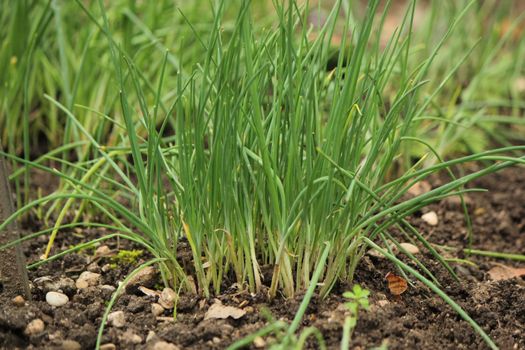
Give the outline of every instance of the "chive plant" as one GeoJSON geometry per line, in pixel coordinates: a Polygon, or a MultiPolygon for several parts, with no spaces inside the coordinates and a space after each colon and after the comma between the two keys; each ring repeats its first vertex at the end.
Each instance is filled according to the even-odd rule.
{"type": "MultiPolygon", "coordinates": [[[[58,212],[54,227],[34,235],[50,233],[50,240],[43,259],[32,267],[60,257],[88,243],[51,255],[54,239],[61,230],[78,225],[102,226],[114,232],[94,240],[98,242],[115,237],[130,239],[151,252],[166,284],[177,290],[205,295],[217,294],[225,284],[235,282],[255,292],[268,285],[271,298],[281,291],[286,297],[311,286],[313,275],[320,281],[320,294],[325,297],[338,280],[350,281],[367,247],[393,240],[393,227],[410,239],[419,241],[455,277],[453,270],[424,237],[403,218],[444,197],[464,194],[466,182],[517,163],[525,163],[524,157],[510,157],[510,151],[523,153],[524,147],[516,146],[478,153],[442,162],[439,152],[417,129],[434,99],[460,66],[458,62],[429,94],[422,94],[434,61],[472,3],[459,12],[442,39],[416,64],[412,64],[412,28],[415,2],[411,3],[399,29],[382,48],[378,38],[389,6],[377,16],[379,0],[370,1],[362,19],[354,20],[343,0],[337,1],[316,37],[312,40],[308,6],[299,6],[296,1],[274,2],[277,24],[264,28],[254,25],[250,1],[215,1],[210,8],[213,19],[205,36],[190,21],[186,22],[203,54],[186,64],[183,48],[177,57],[165,51],[156,76],[148,76],[129,53],[131,43],[114,36],[112,21],[101,0],[97,12],[77,0],[78,7],[95,25],[97,38],[106,40],[115,88],[105,97],[110,100],[117,95],[119,110],[108,113],[46,95],[46,101],[67,117],[69,131],[76,139],[34,161],[6,153],[7,157],[26,165],[56,174],[63,181],[59,191],[25,205],[0,226],[0,230],[22,213],[49,202],[58,212]],[[481,160],[493,163],[480,170],[457,179],[407,201],[403,196],[414,183],[459,164],[481,160]],[[342,18],[344,34],[335,70],[326,70],[331,54],[330,41],[342,18]],[[114,129],[112,139],[101,138],[86,121],[95,115],[114,129]],[[188,242],[193,258],[191,268],[180,262],[180,240],[188,242]],[[103,223],[82,223],[82,213],[88,210],[106,218],[103,223]],[[408,156],[415,145],[424,147],[426,155],[413,164],[408,156]],[[83,150],[75,164],[65,156],[70,149],[83,150]],[[274,267],[270,280],[265,280],[260,268],[265,264],[274,267]],[[226,26],[222,20],[235,9],[235,21],[226,26]],[[64,166],[61,170],[44,165],[48,159],[64,166]],[[64,221],[70,210],[78,210],[72,222],[64,221]],[[437,161],[426,165],[424,157],[435,154],[437,161]]],[[[439,291],[439,281],[415,257],[411,257],[429,282],[439,291]]],[[[128,16],[135,26],[140,19],[128,16]]]]}
{"type": "MultiPolygon", "coordinates": [[[[108,44],[99,28],[86,16],[79,16],[79,5],[74,2],[49,0],[36,2],[20,1],[0,4],[0,63],[4,68],[0,74],[0,127],[5,149],[13,154],[31,153],[30,145],[53,149],[65,143],[74,142],[79,136],[57,106],[44,98],[43,91],[71,109],[74,102],[104,113],[96,118],[94,114],[77,113],[77,117],[99,143],[116,143],[120,132],[105,115],[119,116],[118,90],[113,83],[108,44]]],[[[432,93],[459,61],[466,59],[455,79],[450,80],[433,100],[419,128],[432,139],[432,143],[443,155],[459,150],[468,152],[485,150],[490,139],[509,146],[512,139],[523,140],[523,129],[515,126],[522,123],[520,90],[514,86],[523,74],[524,43],[518,36],[524,17],[517,15],[518,0],[502,3],[497,0],[489,0],[473,4],[463,20],[456,24],[455,35],[448,39],[433,62],[427,75],[429,82],[423,89],[425,93],[432,93]],[[439,137],[445,131],[448,137],[439,137]],[[472,49],[472,54],[464,57],[472,49]]],[[[213,15],[205,1],[176,2],[165,0],[138,3],[131,0],[114,0],[106,12],[111,21],[113,37],[119,38],[122,48],[140,69],[143,88],[154,95],[154,88],[150,82],[159,76],[165,47],[170,47],[166,72],[171,77],[178,69],[186,75],[207,49],[195,34],[208,41],[213,15]]],[[[468,0],[449,2],[435,1],[419,2],[418,6],[427,10],[416,12],[420,17],[412,41],[411,65],[416,66],[428,56],[460,11],[468,4],[468,0]]],[[[252,5],[256,26],[267,25],[275,18],[269,1],[256,1],[252,5]]],[[[160,108],[166,113],[166,104],[175,94],[176,79],[168,79],[160,108]]],[[[233,31],[235,8],[231,6],[221,21],[224,34],[233,31]]],[[[85,147],[71,147],[69,152],[82,159],[87,156],[85,147]]],[[[99,17],[96,1],[81,4],[99,17]]],[[[421,156],[425,148],[409,147],[414,156],[421,156]]],[[[372,40],[383,45],[379,30],[373,32],[372,40]]],[[[359,2],[343,2],[343,9],[359,6],[359,2]]],[[[340,37],[342,24],[335,27],[335,36],[340,37]]],[[[136,96],[130,91],[130,103],[137,103],[136,96]]],[[[391,82],[389,93],[397,90],[395,82],[391,82]]]]}

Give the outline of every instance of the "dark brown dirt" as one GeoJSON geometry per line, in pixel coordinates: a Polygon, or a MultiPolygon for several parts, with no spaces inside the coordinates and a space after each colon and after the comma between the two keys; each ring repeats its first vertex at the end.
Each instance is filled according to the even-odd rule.
{"type": "MultiPolygon", "coordinates": [[[[72,254],[30,272],[33,300],[20,307],[7,300],[0,305],[0,348],[58,349],[80,344],[83,349],[93,349],[102,314],[112,292],[101,285],[117,286],[134,265],[124,264],[108,270],[106,265],[112,261],[108,256],[93,261],[93,250],[87,250],[77,254],[72,254]],[[46,289],[43,277],[49,277],[53,282],[62,284],[62,291],[70,297],[70,303],[56,309],[45,302],[46,289]],[[86,269],[102,274],[100,286],[78,289],[67,278],[74,280],[86,269]],[[24,330],[29,322],[36,318],[43,320],[45,325],[44,331],[31,336],[24,335],[24,330]]],[[[351,341],[351,349],[370,349],[387,341],[389,349],[487,349],[486,343],[447,304],[416,280],[398,299],[390,295],[384,276],[389,272],[397,273],[394,265],[387,260],[373,255],[366,255],[358,269],[355,282],[370,290],[371,309],[360,313],[358,324],[351,341]]],[[[223,349],[234,341],[263,327],[268,322],[260,311],[267,308],[276,319],[291,321],[301,301],[301,294],[292,300],[278,299],[268,302],[264,295],[252,295],[232,287],[217,297],[223,304],[243,308],[247,315],[237,320],[204,320],[204,314],[215,301],[189,296],[182,296],[179,302],[176,322],[166,310],[161,317],[155,317],[150,310],[155,298],[138,293],[122,295],[113,309],[125,312],[126,324],[122,329],[107,325],[102,344],[111,343],[122,349],[152,349],[155,342],[161,340],[174,344],[181,349],[223,349]]],[[[468,259],[475,264],[451,263],[461,281],[457,282],[426,252],[416,255],[441,282],[443,290],[464,308],[473,319],[488,333],[501,349],[525,349],[525,280],[521,278],[499,281],[491,281],[487,273],[495,262],[517,267],[521,263],[476,256],[467,256],[462,252],[446,251],[447,257],[468,259]]],[[[474,186],[486,188],[491,192],[470,194],[468,200],[474,230],[473,247],[477,249],[525,254],[525,185],[523,168],[512,168],[477,181],[474,186]]],[[[434,244],[455,247],[466,247],[468,240],[462,211],[456,200],[448,200],[425,208],[409,220],[434,244]],[[439,215],[438,226],[429,226],[420,218],[423,213],[433,210],[439,215]]],[[[352,286],[342,284],[337,286],[326,300],[313,299],[303,320],[303,326],[315,326],[321,331],[329,349],[339,348],[345,311],[341,294],[352,286]]],[[[93,229],[63,234],[56,246],[66,247],[87,239],[99,236],[104,233],[93,229]]],[[[24,248],[30,262],[41,254],[46,241],[43,237],[28,243],[24,248]]],[[[117,250],[117,241],[111,241],[107,244],[111,250],[117,250]]],[[[121,241],[121,248],[133,249],[129,244],[121,241]]],[[[313,341],[307,344],[309,348],[318,348],[313,341]]],[[[441,180],[434,180],[431,185],[438,186],[441,180]]],[[[271,343],[272,338],[264,338],[266,344],[271,343]]]]}

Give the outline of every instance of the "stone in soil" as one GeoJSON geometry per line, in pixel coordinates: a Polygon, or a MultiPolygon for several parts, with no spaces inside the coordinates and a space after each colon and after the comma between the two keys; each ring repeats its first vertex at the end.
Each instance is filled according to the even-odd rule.
{"type": "Polygon", "coordinates": [[[418,247],[410,243],[401,243],[400,246],[408,252],[412,254],[416,254],[420,251],[418,247]]]}
{"type": "Polygon", "coordinates": [[[138,288],[141,286],[151,288],[156,284],[157,270],[151,266],[147,266],[135,275],[128,283],[125,288],[127,293],[134,294],[138,292],[138,288]]]}
{"type": "Polygon", "coordinates": [[[64,305],[68,303],[69,299],[67,295],[64,294],[59,292],[55,292],[51,291],[46,294],[46,300],[49,305],[59,307],[64,305]]]}
{"type": "Polygon", "coordinates": [[[170,288],[164,288],[159,298],[159,303],[163,308],[168,309],[173,309],[174,307],[177,296],[174,290],[170,288]]]}
{"type": "Polygon", "coordinates": [[[103,246],[98,247],[95,252],[95,256],[98,257],[106,256],[111,254],[111,249],[106,245],[101,245],[103,246]]]}
{"type": "Polygon", "coordinates": [[[159,316],[163,314],[165,309],[159,304],[157,303],[152,303],[151,306],[151,310],[154,316],[159,316]]]}
{"type": "MultiPolygon", "coordinates": [[[[388,338],[391,349],[454,349],[485,348],[482,339],[440,299],[418,282],[396,301],[388,293],[388,285],[383,279],[385,273],[395,271],[395,267],[387,260],[368,255],[361,260],[354,281],[370,291],[371,311],[362,313],[351,340],[350,348],[370,349],[388,338]]],[[[226,293],[217,296],[224,304],[239,307],[248,299],[250,306],[242,308],[248,313],[241,319],[203,320],[211,301],[185,294],[177,296],[177,322],[169,317],[161,323],[150,308],[158,294],[137,293],[144,302],[144,310],[132,314],[130,309],[140,310],[139,302],[129,294],[124,294],[117,303],[116,309],[125,311],[127,325],[121,328],[107,326],[102,343],[128,348],[153,349],[156,342],[165,342],[164,346],[198,350],[211,347],[219,348],[256,331],[267,324],[263,316],[247,308],[268,308],[276,319],[292,320],[302,296],[290,300],[279,297],[269,303],[264,292],[254,295],[240,291],[241,294],[226,293]],[[143,345],[122,344],[120,338],[128,329],[147,343],[143,345]]],[[[24,306],[16,307],[9,299],[0,308],[0,348],[26,348],[30,346],[45,349],[59,349],[64,339],[75,341],[77,348],[93,349],[100,320],[112,291],[106,293],[100,286],[79,290],[73,284],[73,294],[62,290],[71,300],[65,307],[55,308],[42,301],[45,291],[34,283],[33,301],[26,301],[24,306]],[[44,335],[26,336],[22,333],[29,322],[37,318],[45,323],[44,335]],[[81,322],[88,322],[85,328],[81,322]]],[[[525,293],[522,278],[498,281],[490,281],[487,274],[493,260],[483,257],[469,256],[476,266],[451,264],[460,276],[461,283],[456,282],[423,248],[417,258],[430,269],[450,295],[483,327],[502,349],[525,349],[525,339],[522,326],[525,322],[525,293]]],[[[525,207],[516,203],[525,203],[525,189],[519,182],[523,183],[523,172],[515,171],[515,182],[497,177],[489,182],[478,182],[474,186],[494,189],[503,196],[493,196],[493,192],[471,194],[475,205],[486,209],[475,214],[473,218],[475,247],[485,250],[512,252],[524,252],[525,207]],[[498,224],[503,220],[504,226],[498,224]]],[[[323,334],[328,348],[339,348],[346,309],[341,294],[353,285],[337,284],[331,294],[323,301],[315,295],[308,307],[303,326],[316,326],[323,334]]],[[[439,213],[439,221],[445,224],[429,229],[429,224],[416,217],[407,219],[421,232],[427,234],[432,243],[462,248],[467,244],[462,210],[443,201],[422,210],[439,213]]],[[[39,276],[48,276],[47,287],[57,288],[58,279],[67,275],[70,269],[88,265],[74,254],[67,259],[50,263],[30,272],[31,280],[39,276]]],[[[104,274],[104,283],[115,285],[126,277],[132,267],[125,266],[104,274]]],[[[35,259],[39,246],[35,245],[25,251],[35,259]]],[[[59,243],[68,246],[80,243],[71,237],[59,243]]],[[[392,235],[401,242],[407,239],[394,229],[392,235]]],[[[520,267],[519,263],[507,262],[508,266],[515,268],[520,267]]],[[[399,254],[399,258],[408,263],[406,255],[399,254]]],[[[267,337],[263,341],[269,344],[273,341],[267,337]]],[[[312,342],[305,348],[313,349],[312,342]]],[[[154,283],[163,283],[157,277],[154,283]]],[[[112,248],[117,242],[110,242],[112,248]]]]}
{"type": "Polygon", "coordinates": [[[126,319],[125,315],[123,311],[117,311],[110,313],[108,316],[108,323],[113,326],[119,328],[123,328],[126,324],[126,319]]]}
{"type": "Polygon", "coordinates": [[[108,344],[104,344],[100,346],[100,350],[116,350],[116,345],[115,345],[112,343],[106,343],[108,344]]]}
{"type": "Polygon", "coordinates": [[[173,344],[165,341],[156,341],[152,346],[148,346],[147,350],[148,349],[155,350],[179,350],[180,348],[173,344]]]}
{"type": "Polygon", "coordinates": [[[142,343],[143,339],[132,331],[128,329],[128,330],[123,333],[119,338],[121,344],[125,344],[136,345],[142,343]]]}
{"type": "Polygon", "coordinates": [[[438,217],[435,211],[430,211],[430,212],[423,214],[421,218],[428,224],[431,226],[436,226],[439,222],[439,221],[438,217]]]}
{"type": "Polygon", "coordinates": [[[72,340],[64,340],[63,342],[62,340],[61,348],[59,349],[66,350],[81,350],[82,348],[81,344],[79,342],[72,340]]]}
{"type": "Polygon", "coordinates": [[[44,322],[40,319],[33,319],[27,326],[24,332],[25,335],[31,336],[39,334],[43,332],[45,328],[45,326],[44,322]]]}
{"type": "Polygon", "coordinates": [[[25,305],[25,299],[21,296],[19,295],[12,299],[13,306],[14,305],[20,307],[25,305]]]}
{"type": "Polygon", "coordinates": [[[87,288],[91,286],[95,286],[99,283],[101,276],[99,273],[96,273],[88,271],[83,271],[77,280],[75,284],[78,289],[83,289],[87,288]]]}

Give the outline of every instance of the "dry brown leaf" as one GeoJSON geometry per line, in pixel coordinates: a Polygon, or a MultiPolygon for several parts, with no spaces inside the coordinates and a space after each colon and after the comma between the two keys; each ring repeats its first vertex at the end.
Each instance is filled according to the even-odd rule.
{"type": "Polygon", "coordinates": [[[390,291],[391,294],[398,296],[405,292],[406,291],[408,287],[407,282],[405,279],[390,272],[385,276],[385,278],[388,282],[388,287],[390,291]]]}
{"type": "Polygon", "coordinates": [[[525,276],[525,268],[515,268],[506,266],[501,264],[497,264],[497,265],[490,269],[488,273],[491,279],[497,281],[510,279],[518,277],[525,276]]]}
{"type": "Polygon", "coordinates": [[[246,314],[246,311],[236,307],[228,306],[223,305],[218,299],[214,304],[210,306],[210,307],[206,313],[204,319],[225,319],[229,318],[238,319],[242,317],[246,314]]]}
{"type": "Polygon", "coordinates": [[[160,294],[160,292],[153,290],[143,286],[139,286],[138,289],[141,292],[147,296],[154,297],[159,296],[160,294]]]}

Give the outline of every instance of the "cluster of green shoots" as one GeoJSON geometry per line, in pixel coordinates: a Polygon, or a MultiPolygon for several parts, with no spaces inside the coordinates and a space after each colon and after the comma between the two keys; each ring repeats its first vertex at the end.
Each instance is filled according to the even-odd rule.
{"type": "MultiPolygon", "coordinates": [[[[255,25],[250,1],[216,1],[207,9],[212,16],[204,33],[183,14],[185,33],[194,37],[192,49],[199,53],[186,60],[183,47],[176,56],[167,50],[159,60],[147,63],[158,68],[146,71],[135,61],[144,59],[143,51],[129,52],[137,43],[113,34],[112,21],[101,0],[96,10],[79,0],[70,4],[94,23],[92,31],[80,42],[85,47],[79,64],[85,72],[98,67],[84,66],[84,60],[100,53],[101,46],[91,47],[91,41],[106,42],[108,81],[102,93],[91,87],[97,75],[86,81],[70,80],[57,90],[67,95],[65,101],[49,90],[44,99],[54,112],[66,118],[64,144],[35,160],[29,160],[29,101],[22,101],[25,117],[24,158],[7,152],[3,155],[24,165],[12,177],[28,176],[30,168],[47,171],[61,178],[60,188],[54,193],[26,203],[0,229],[33,208],[48,205],[44,220],[55,218],[53,226],[23,239],[49,233],[50,239],[43,260],[31,264],[32,268],[81,248],[84,244],[51,256],[54,238],[62,231],[78,226],[102,227],[107,233],[85,245],[117,237],[131,240],[154,257],[129,276],[150,264],[158,265],[165,285],[183,292],[209,296],[220,292],[225,283],[237,283],[256,293],[268,284],[270,298],[281,292],[290,298],[299,290],[320,286],[319,295],[326,296],[338,281],[351,281],[361,258],[370,247],[379,250],[403,270],[419,278],[447,300],[493,346],[487,335],[439,287],[439,281],[412,255],[420,273],[377,245],[395,240],[392,229],[423,246],[454,276],[452,268],[424,237],[404,218],[432,202],[471,191],[463,188],[469,181],[512,165],[525,162],[521,145],[479,152],[445,161],[441,157],[450,139],[435,140],[432,135],[440,126],[455,136],[472,112],[448,115],[427,115],[435,106],[436,100],[469,55],[461,57],[438,82],[432,68],[442,49],[474,5],[471,1],[457,13],[442,36],[431,46],[417,52],[412,45],[415,2],[410,3],[399,27],[383,46],[379,36],[389,7],[378,13],[378,0],[369,1],[365,15],[356,19],[345,0],[337,0],[313,39],[308,6],[300,6],[296,1],[274,2],[276,21],[270,26],[255,25]],[[414,198],[406,199],[408,188],[437,172],[450,172],[450,182],[414,198]],[[332,57],[331,39],[340,23],[344,34],[334,70],[325,68],[332,57]],[[451,167],[475,161],[484,161],[484,168],[459,178],[452,176],[451,167]],[[177,257],[181,239],[188,243],[194,260],[191,269],[186,269],[177,257]],[[94,92],[86,101],[98,100],[92,105],[84,105],[74,98],[81,89],[94,92]],[[263,280],[261,265],[274,268],[270,280],[263,280]],[[98,222],[84,219],[86,212],[104,218],[98,222]]],[[[33,49],[44,35],[52,17],[57,21],[58,37],[67,35],[60,21],[60,6],[54,0],[43,12],[29,40],[33,49]]],[[[127,7],[128,25],[141,27],[142,51],[158,50],[159,41],[127,7]]],[[[67,46],[58,41],[63,77],[67,77],[67,46]]],[[[19,85],[28,100],[31,78],[29,67],[19,85]]],[[[31,49],[25,65],[31,65],[31,49]]]]}

